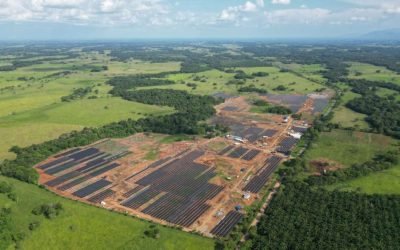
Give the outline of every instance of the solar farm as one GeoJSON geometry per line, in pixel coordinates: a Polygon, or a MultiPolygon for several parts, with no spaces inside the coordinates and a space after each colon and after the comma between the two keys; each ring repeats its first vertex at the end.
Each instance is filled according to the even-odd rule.
{"type": "Polygon", "coordinates": [[[243,208],[262,198],[266,193],[268,183],[281,162],[288,158],[291,150],[298,140],[290,137],[289,132],[303,133],[308,129],[292,119],[286,123],[282,123],[283,116],[278,115],[250,113],[243,99],[232,98],[217,107],[217,113],[212,122],[227,125],[232,129],[229,135],[209,139],[201,138],[185,141],[163,142],[167,135],[141,133],[126,138],[105,140],[85,147],[71,149],[54,156],[35,167],[40,175],[40,182],[52,191],[69,198],[170,226],[177,226],[186,231],[195,231],[209,237],[225,237],[245,215],[243,208]]]}

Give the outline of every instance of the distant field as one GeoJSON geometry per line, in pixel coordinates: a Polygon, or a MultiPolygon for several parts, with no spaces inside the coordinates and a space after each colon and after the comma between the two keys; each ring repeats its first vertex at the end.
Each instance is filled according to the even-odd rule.
{"type": "Polygon", "coordinates": [[[336,189],[342,191],[354,191],[371,194],[395,194],[400,195],[400,165],[396,166],[396,167],[383,171],[371,174],[367,176],[359,178],[346,182],[333,185],[326,187],[330,190],[336,189]]]}
{"type": "Polygon", "coordinates": [[[237,90],[241,87],[246,86],[253,85],[258,88],[264,89],[271,93],[289,93],[304,94],[311,93],[318,89],[323,87],[323,86],[289,72],[280,72],[279,68],[273,67],[253,67],[249,68],[236,68],[236,70],[242,70],[248,74],[251,74],[257,72],[265,72],[269,74],[269,76],[263,77],[257,77],[253,79],[247,79],[245,85],[225,84],[234,79],[235,73],[228,73],[217,70],[211,70],[199,73],[191,74],[186,73],[169,75],[167,78],[176,82],[176,84],[164,86],[143,87],[139,89],[149,89],[153,88],[170,89],[186,90],[192,93],[197,94],[209,95],[219,92],[223,92],[231,94],[237,94],[237,90]],[[286,86],[287,90],[283,91],[278,91],[272,90],[280,85],[286,86]],[[196,84],[196,87],[188,86],[187,83],[196,84]],[[196,77],[202,80],[195,81],[196,77]]]}
{"type": "Polygon", "coordinates": [[[356,163],[362,163],[372,158],[377,153],[389,149],[396,142],[395,140],[383,135],[359,132],[355,132],[343,130],[334,130],[331,132],[323,132],[318,139],[307,152],[306,159],[309,161],[317,159],[324,159],[336,162],[344,167],[348,167],[356,163]]]}
{"type": "Polygon", "coordinates": [[[305,77],[318,82],[322,83],[326,82],[326,79],[322,76],[321,72],[325,70],[326,70],[323,66],[319,64],[315,64],[307,65],[293,63],[289,64],[283,64],[279,63],[280,67],[285,68],[286,68],[302,75],[305,77]]]}
{"type": "Polygon", "coordinates": [[[377,66],[369,64],[352,62],[350,63],[349,72],[350,70],[349,75],[350,78],[363,79],[381,81],[391,82],[396,83],[400,85],[400,75],[395,72],[388,69],[384,67],[377,66]],[[361,75],[356,75],[357,73],[361,75]]]}
{"type": "Polygon", "coordinates": [[[12,220],[17,230],[25,234],[26,238],[22,242],[21,249],[200,249],[213,249],[214,243],[212,240],[173,229],[157,226],[160,230],[160,239],[149,238],[144,235],[144,231],[148,229],[151,223],[98,208],[62,198],[38,187],[0,176],[0,181],[6,181],[13,184],[18,198],[18,202],[13,202],[0,193],[0,204],[6,207],[10,207],[12,211],[12,220]],[[31,212],[36,206],[60,201],[65,209],[60,216],[50,220],[40,216],[33,215],[31,212]],[[28,228],[29,222],[38,221],[42,224],[37,229],[31,232],[28,228]]]}
{"type": "Polygon", "coordinates": [[[90,66],[100,66],[108,62],[106,57],[97,55],[82,55],[82,58],[56,61],[20,68],[14,71],[2,72],[0,76],[0,139],[0,161],[6,158],[12,158],[13,154],[9,153],[8,149],[14,145],[25,146],[53,139],[64,133],[74,130],[79,130],[86,126],[97,126],[130,118],[135,119],[151,115],[164,115],[173,112],[172,108],[154,106],[125,101],[119,98],[111,97],[107,92],[112,88],[104,83],[107,79],[116,74],[155,73],[166,71],[180,70],[180,63],[159,63],[154,64],[137,61],[127,63],[111,62],[109,71],[100,72],[90,72],[90,66]],[[75,88],[95,86],[91,95],[96,95],[98,99],[89,99],[75,100],[71,102],[61,102],[60,97],[69,95],[75,88]],[[65,70],[73,72],[67,75],[54,75],[65,70]]]}
{"type": "Polygon", "coordinates": [[[356,127],[360,129],[364,129],[369,128],[369,127],[368,123],[364,120],[367,116],[364,114],[358,113],[346,107],[345,106],[347,102],[355,98],[359,97],[361,96],[357,94],[350,91],[345,91],[343,96],[342,97],[342,102],[340,106],[334,110],[334,116],[332,120],[333,123],[337,123],[344,127],[356,127]]]}

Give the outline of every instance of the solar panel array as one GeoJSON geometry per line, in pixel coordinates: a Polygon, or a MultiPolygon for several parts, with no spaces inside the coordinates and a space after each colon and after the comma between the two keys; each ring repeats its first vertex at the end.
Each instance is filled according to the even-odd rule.
{"type": "Polygon", "coordinates": [[[253,149],[249,151],[241,158],[244,160],[250,161],[251,160],[256,157],[260,152],[261,154],[261,151],[256,149],[253,149]]]}
{"type": "Polygon", "coordinates": [[[218,155],[223,155],[227,153],[235,147],[232,145],[230,145],[226,147],[219,152],[218,155]]]}
{"type": "Polygon", "coordinates": [[[296,143],[297,143],[298,139],[291,137],[287,137],[283,139],[278,146],[277,151],[278,152],[288,155],[290,154],[292,149],[296,143]]]}
{"type": "Polygon", "coordinates": [[[266,163],[249,182],[243,189],[243,191],[248,191],[253,193],[257,193],[261,190],[268,180],[268,179],[277,167],[278,167],[280,162],[283,159],[277,156],[272,156],[271,158],[267,159],[266,163]]]}
{"type": "Polygon", "coordinates": [[[167,163],[156,170],[140,179],[134,182],[139,185],[126,193],[125,197],[129,197],[120,204],[133,209],[137,209],[144,213],[159,219],[182,226],[189,226],[195,222],[201,215],[207,211],[210,207],[206,202],[213,198],[221,192],[224,187],[209,183],[209,180],[216,176],[215,169],[193,161],[200,157],[205,153],[203,151],[195,150],[185,155],[181,158],[167,163]],[[150,204],[147,203],[152,200],[150,204]]]}
{"type": "Polygon", "coordinates": [[[104,179],[101,179],[85,187],[80,189],[73,193],[73,195],[81,198],[85,197],[107,186],[111,184],[111,182],[104,179]]]}
{"type": "MultiPolygon", "coordinates": [[[[119,166],[119,163],[112,162],[130,153],[128,152],[123,152],[115,155],[107,154],[95,148],[88,148],[84,149],[76,148],[56,155],[54,160],[48,163],[38,166],[39,169],[43,169],[47,175],[55,175],[55,178],[45,183],[45,185],[55,188],[61,191],[66,191],[71,189],[72,195],[82,198],[86,197],[111,184],[111,182],[104,179],[91,181],[91,179],[99,176],[119,166]]],[[[95,195],[87,199],[88,201],[97,203],[110,196],[115,192],[110,189],[95,195]]]]}
{"type": "Polygon", "coordinates": [[[249,149],[242,147],[237,147],[236,149],[231,152],[228,156],[232,158],[239,158],[246,153],[249,149]]]}
{"type": "Polygon", "coordinates": [[[222,109],[224,111],[235,111],[239,110],[239,108],[234,106],[227,106],[222,109]]]}
{"type": "Polygon", "coordinates": [[[293,129],[292,130],[299,133],[305,133],[308,129],[309,128],[303,127],[299,127],[295,126],[291,128],[293,129]]]}
{"type": "Polygon", "coordinates": [[[99,203],[105,200],[106,198],[110,197],[115,194],[115,191],[114,191],[110,189],[107,189],[103,191],[97,194],[96,194],[88,199],[89,202],[95,203],[99,203]]]}
{"type": "Polygon", "coordinates": [[[213,234],[219,237],[223,237],[227,236],[237,223],[239,223],[242,218],[243,218],[243,214],[239,212],[232,210],[211,230],[211,234],[213,234]]]}
{"type": "Polygon", "coordinates": [[[273,136],[277,133],[277,130],[269,129],[265,130],[261,128],[257,127],[247,127],[247,129],[242,129],[242,131],[237,131],[236,135],[246,139],[250,142],[253,143],[260,139],[264,136],[272,137],[273,136]]]}

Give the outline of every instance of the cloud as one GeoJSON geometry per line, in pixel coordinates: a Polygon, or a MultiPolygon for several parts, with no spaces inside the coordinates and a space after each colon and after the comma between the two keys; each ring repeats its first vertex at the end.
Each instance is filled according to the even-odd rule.
{"type": "Polygon", "coordinates": [[[277,10],[270,12],[263,12],[266,18],[268,23],[276,23],[274,24],[281,23],[285,24],[292,23],[304,23],[319,22],[324,20],[328,18],[332,11],[326,9],[318,8],[312,8],[314,9],[306,8],[301,8],[299,9],[291,9],[277,10]]]}
{"type": "Polygon", "coordinates": [[[275,4],[280,4],[287,5],[291,3],[291,0],[272,0],[272,2],[270,3],[275,4]]]}
{"type": "Polygon", "coordinates": [[[54,22],[78,24],[78,25],[85,24],[101,26],[102,25],[126,25],[134,23],[141,23],[145,25],[150,24],[155,25],[170,24],[169,10],[170,6],[165,2],[161,0],[0,0],[1,4],[0,13],[0,21],[33,21],[54,22]]]}
{"type": "Polygon", "coordinates": [[[256,12],[265,5],[263,1],[256,1],[256,3],[254,3],[250,1],[246,1],[243,5],[233,6],[231,6],[223,10],[222,11],[219,16],[219,20],[224,21],[237,21],[241,19],[242,20],[247,20],[249,19],[243,15],[250,12],[256,12]]]}

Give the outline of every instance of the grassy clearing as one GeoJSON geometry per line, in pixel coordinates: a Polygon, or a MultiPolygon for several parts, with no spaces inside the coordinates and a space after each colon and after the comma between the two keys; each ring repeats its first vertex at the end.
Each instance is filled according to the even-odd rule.
{"type": "Polygon", "coordinates": [[[355,98],[359,97],[361,96],[357,94],[349,91],[346,91],[342,97],[342,103],[339,107],[334,110],[334,116],[332,122],[340,124],[343,127],[352,127],[360,129],[365,129],[369,128],[369,124],[365,121],[366,115],[364,114],[358,113],[346,107],[345,104],[349,101],[355,98]]]}
{"type": "Polygon", "coordinates": [[[370,194],[395,194],[400,195],[400,165],[395,167],[381,172],[374,173],[364,177],[359,178],[346,182],[333,185],[327,187],[329,190],[352,191],[360,192],[370,194]]]}
{"type": "Polygon", "coordinates": [[[160,230],[160,239],[153,239],[145,236],[144,231],[148,229],[151,223],[98,208],[62,198],[38,187],[0,176],[0,181],[6,181],[13,184],[18,198],[17,202],[13,202],[5,197],[4,195],[0,195],[0,202],[1,206],[10,207],[12,211],[13,224],[19,232],[23,232],[26,236],[21,245],[21,249],[213,249],[214,242],[212,240],[193,235],[177,230],[158,226],[160,230]],[[55,202],[62,202],[64,210],[59,216],[51,220],[46,219],[42,216],[36,216],[31,213],[32,209],[44,203],[52,203],[55,202]],[[34,221],[38,221],[42,224],[32,232],[28,230],[28,224],[34,221]]]}
{"type": "Polygon", "coordinates": [[[400,74],[399,74],[384,67],[377,66],[369,64],[352,62],[348,64],[350,65],[349,69],[349,77],[352,78],[359,79],[363,79],[379,81],[383,81],[396,83],[400,85],[400,74]]]}
{"type": "Polygon", "coordinates": [[[344,167],[348,167],[356,163],[362,163],[372,158],[377,153],[387,150],[392,147],[396,141],[389,137],[383,135],[343,130],[334,130],[331,132],[323,132],[318,139],[312,146],[310,150],[307,151],[306,158],[309,161],[317,159],[325,159],[337,162],[344,167]]]}

